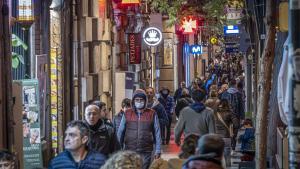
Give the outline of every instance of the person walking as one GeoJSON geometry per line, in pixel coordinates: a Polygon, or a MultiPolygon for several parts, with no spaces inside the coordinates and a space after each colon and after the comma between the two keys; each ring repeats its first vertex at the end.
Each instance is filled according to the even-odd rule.
{"type": "Polygon", "coordinates": [[[89,140],[89,128],[84,122],[80,121],[72,121],[67,124],[67,128],[65,132],[65,137],[64,141],[65,151],[57,155],[50,163],[48,169],[98,169],[105,163],[106,157],[102,154],[93,150],[89,149],[87,145],[89,140]]]}
{"type": "Polygon", "coordinates": [[[190,94],[189,96],[189,92],[188,89],[183,89],[182,91],[182,95],[180,99],[177,102],[175,108],[175,113],[177,118],[179,118],[180,112],[182,109],[188,106],[193,103],[193,99],[192,101],[190,94]]]}
{"type": "Polygon", "coordinates": [[[177,100],[181,98],[183,89],[187,88],[186,87],[186,84],[183,80],[180,84],[180,87],[175,91],[174,96],[174,101],[176,102],[179,101],[177,100]]]}
{"type": "Polygon", "coordinates": [[[105,123],[106,124],[111,126],[112,127],[113,127],[113,123],[112,122],[108,117],[108,112],[106,107],[106,103],[105,103],[101,101],[95,100],[97,101],[93,101],[92,104],[98,106],[100,110],[100,117],[105,123]]]}
{"type": "Polygon", "coordinates": [[[215,111],[220,103],[220,101],[218,97],[218,93],[217,90],[211,90],[209,94],[209,98],[205,101],[205,106],[209,107],[215,111]]]}
{"type": "Polygon", "coordinates": [[[168,123],[166,127],[166,144],[168,145],[170,141],[171,131],[172,118],[174,110],[175,104],[173,97],[170,94],[170,90],[167,88],[165,87],[164,86],[160,92],[160,97],[158,99],[159,101],[164,107],[168,116],[168,123]]]}
{"type": "MultiPolygon", "coordinates": [[[[232,79],[229,84],[229,89],[228,87],[227,91],[222,94],[221,99],[226,99],[229,103],[232,109],[233,115],[237,118],[239,125],[240,123],[240,121],[244,119],[245,115],[244,109],[244,105],[242,95],[236,87],[236,80],[234,79],[232,79]]],[[[239,126],[238,128],[234,128],[234,132],[232,146],[233,150],[235,150],[236,144],[236,139],[238,132],[239,126]]]]}
{"type": "Polygon", "coordinates": [[[160,158],[161,152],[161,138],[159,122],[157,115],[154,110],[150,109],[146,107],[147,103],[147,96],[144,90],[138,88],[134,93],[132,100],[132,108],[127,110],[122,117],[118,133],[118,138],[124,150],[129,150],[137,152],[143,159],[143,169],[148,169],[151,163],[152,158],[156,159],[160,158]],[[154,146],[155,148],[154,153],[153,150],[154,146]],[[151,155],[154,154],[154,156],[151,155]]]}
{"type": "Polygon", "coordinates": [[[215,133],[215,121],[213,111],[211,108],[206,107],[203,103],[203,102],[205,98],[205,94],[200,90],[196,90],[192,92],[192,98],[194,101],[194,103],[187,107],[182,110],[180,114],[179,119],[175,127],[175,143],[179,146],[181,143],[181,136],[183,132],[185,137],[192,134],[198,135],[200,137],[205,134],[210,133],[215,133]]]}
{"type": "Polygon", "coordinates": [[[151,87],[147,87],[145,91],[146,91],[148,101],[147,108],[153,109],[157,114],[159,121],[160,125],[161,135],[162,144],[165,145],[166,143],[166,133],[165,131],[166,127],[169,123],[168,115],[166,113],[164,106],[157,100],[156,99],[154,93],[154,89],[151,87]]]}
{"type": "Polygon", "coordinates": [[[233,137],[233,129],[239,127],[239,122],[237,118],[232,113],[232,111],[228,102],[226,99],[222,99],[220,102],[220,103],[215,112],[216,132],[216,134],[219,134],[223,139],[225,143],[224,155],[227,168],[228,167],[230,167],[231,163],[230,155],[231,153],[231,144],[233,137]]]}
{"type": "Polygon", "coordinates": [[[122,117],[124,113],[127,109],[131,108],[131,100],[127,98],[126,98],[122,100],[121,108],[120,112],[116,115],[114,116],[113,121],[113,125],[115,129],[116,134],[117,133],[119,128],[122,117]]]}
{"type": "Polygon", "coordinates": [[[182,168],[183,169],[223,169],[222,164],[223,153],[225,144],[223,140],[219,135],[215,134],[208,134],[204,135],[199,139],[198,144],[196,155],[188,159],[184,164],[182,168]]]}
{"type": "Polygon", "coordinates": [[[101,119],[101,114],[100,110],[98,106],[92,104],[92,105],[87,106],[85,110],[85,122],[89,127],[90,135],[90,139],[88,145],[91,150],[94,150],[107,156],[108,156],[114,152],[120,150],[120,145],[118,141],[116,133],[113,127],[112,126],[105,123],[103,119],[101,119]]]}

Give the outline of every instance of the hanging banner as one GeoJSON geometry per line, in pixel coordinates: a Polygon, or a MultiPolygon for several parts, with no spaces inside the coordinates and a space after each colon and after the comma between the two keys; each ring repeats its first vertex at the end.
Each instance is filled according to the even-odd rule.
{"type": "Polygon", "coordinates": [[[57,52],[55,49],[51,49],[50,54],[50,88],[51,94],[50,92],[51,108],[51,124],[52,128],[51,132],[52,140],[52,148],[54,152],[55,156],[58,152],[58,128],[57,130],[58,124],[58,95],[57,90],[58,92],[58,86],[57,82],[58,78],[57,65],[57,52]]]}
{"type": "Polygon", "coordinates": [[[23,106],[22,118],[23,130],[23,147],[24,165],[24,169],[29,169],[43,167],[42,160],[41,138],[40,119],[40,114],[38,86],[38,81],[36,80],[24,80],[19,82],[23,85],[22,86],[22,88],[23,94],[22,92],[23,106]]]}
{"type": "Polygon", "coordinates": [[[128,35],[129,51],[129,56],[130,64],[140,64],[141,62],[141,34],[139,33],[131,33],[129,34],[128,35]]]}

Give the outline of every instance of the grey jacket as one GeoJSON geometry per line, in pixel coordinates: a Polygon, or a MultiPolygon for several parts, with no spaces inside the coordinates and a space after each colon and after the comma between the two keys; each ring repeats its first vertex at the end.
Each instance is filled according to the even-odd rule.
{"type": "Polygon", "coordinates": [[[200,136],[200,137],[205,134],[210,133],[215,133],[215,120],[214,116],[213,111],[212,109],[207,107],[203,110],[199,112],[197,112],[189,106],[190,107],[185,107],[181,112],[179,118],[179,119],[175,127],[175,142],[179,142],[182,134],[184,131],[184,136],[186,137],[190,135],[190,134],[194,134],[200,136]]]}

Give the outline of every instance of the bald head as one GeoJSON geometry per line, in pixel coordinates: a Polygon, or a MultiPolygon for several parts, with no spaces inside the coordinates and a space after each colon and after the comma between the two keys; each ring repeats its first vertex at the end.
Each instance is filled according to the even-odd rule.
{"type": "Polygon", "coordinates": [[[86,107],[85,112],[85,119],[89,125],[94,125],[98,122],[101,117],[100,114],[100,110],[98,106],[94,105],[90,105],[86,107]]]}

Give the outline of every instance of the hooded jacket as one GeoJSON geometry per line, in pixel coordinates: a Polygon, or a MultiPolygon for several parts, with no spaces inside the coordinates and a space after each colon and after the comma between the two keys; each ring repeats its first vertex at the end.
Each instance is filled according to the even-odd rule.
{"type": "Polygon", "coordinates": [[[237,116],[239,118],[244,119],[245,115],[244,109],[244,105],[242,95],[239,91],[238,89],[232,87],[228,89],[227,90],[227,91],[223,93],[221,98],[224,99],[228,100],[228,101],[230,104],[233,111],[233,114],[237,116]]]}
{"type": "Polygon", "coordinates": [[[207,107],[202,103],[197,103],[197,102],[183,109],[180,114],[179,119],[175,127],[175,141],[176,143],[180,141],[183,131],[185,136],[188,136],[192,134],[200,136],[200,137],[205,134],[210,133],[215,133],[215,120],[214,116],[213,111],[212,109],[207,107]]]}
{"type": "Polygon", "coordinates": [[[118,133],[118,138],[122,146],[126,150],[130,150],[142,153],[146,152],[147,153],[153,151],[153,146],[155,143],[155,153],[160,155],[161,151],[161,139],[159,121],[156,112],[151,109],[146,108],[147,103],[147,99],[145,91],[139,89],[134,92],[132,102],[133,108],[127,110],[122,117],[118,133]],[[135,106],[134,101],[136,97],[144,98],[145,102],[144,108],[138,111],[135,106]]]}

